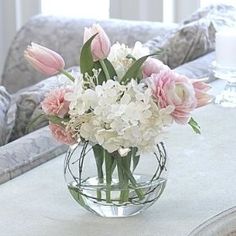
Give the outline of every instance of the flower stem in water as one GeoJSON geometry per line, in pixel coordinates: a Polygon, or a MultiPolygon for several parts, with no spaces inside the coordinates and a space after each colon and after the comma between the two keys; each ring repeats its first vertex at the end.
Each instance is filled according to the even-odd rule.
{"type": "Polygon", "coordinates": [[[111,190],[112,174],[112,167],[113,161],[111,160],[113,160],[109,154],[104,148],[103,150],[103,154],[105,162],[106,179],[106,201],[107,203],[111,203],[111,190]]]}

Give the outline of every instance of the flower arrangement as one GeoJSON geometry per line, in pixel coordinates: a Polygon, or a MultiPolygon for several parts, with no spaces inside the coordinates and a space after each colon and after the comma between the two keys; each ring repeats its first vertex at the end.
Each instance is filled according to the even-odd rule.
{"type": "MultiPolygon", "coordinates": [[[[65,86],[54,90],[47,94],[42,103],[42,109],[49,122],[49,126],[53,135],[58,141],[70,145],[78,143],[92,146],[96,160],[99,180],[103,181],[103,166],[105,162],[106,184],[111,185],[115,161],[117,167],[125,168],[121,162],[126,158],[135,158],[144,153],[153,153],[158,152],[158,146],[163,140],[163,133],[165,129],[174,123],[191,126],[195,132],[200,133],[198,124],[192,117],[192,112],[197,108],[208,104],[212,97],[206,93],[210,87],[202,81],[191,80],[185,76],[177,74],[159,60],[154,58],[155,54],[150,54],[149,50],[139,42],[135,43],[134,48],[130,48],[123,44],[117,43],[111,46],[110,40],[102,28],[98,25],[94,25],[90,28],[85,28],[84,37],[84,44],[81,50],[80,59],[80,72],[67,73],[64,69],[65,63],[62,57],[55,52],[42,46],[32,43],[25,52],[25,58],[39,71],[48,75],[62,73],[72,81],[65,86]]],[[[123,177],[119,175],[122,186],[130,184],[134,187],[136,183],[129,165],[123,173],[123,177]]],[[[129,197],[122,192],[122,199],[127,202],[129,197]]],[[[112,197],[107,194],[105,200],[110,201],[112,197]]],[[[138,192],[138,196],[142,198],[142,193],[138,192]]]]}

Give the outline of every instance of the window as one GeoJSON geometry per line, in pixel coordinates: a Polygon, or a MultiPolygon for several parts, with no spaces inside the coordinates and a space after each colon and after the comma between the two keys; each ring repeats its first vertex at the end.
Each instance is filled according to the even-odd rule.
{"type": "Polygon", "coordinates": [[[42,13],[44,14],[53,15],[57,15],[71,17],[86,18],[90,18],[105,19],[109,18],[109,14],[110,0],[59,0],[41,0],[41,5],[42,13]]]}
{"type": "Polygon", "coordinates": [[[201,7],[202,7],[212,4],[219,4],[219,3],[231,5],[236,7],[236,1],[234,0],[201,0],[201,7]]]}

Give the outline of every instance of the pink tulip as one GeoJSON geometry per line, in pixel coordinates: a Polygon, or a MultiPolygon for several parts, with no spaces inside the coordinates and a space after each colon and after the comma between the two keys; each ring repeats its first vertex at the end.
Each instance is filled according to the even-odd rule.
{"type": "Polygon", "coordinates": [[[65,130],[62,126],[55,124],[50,124],[49,127],[52,133],[52,134],[57,141],[61,143],[63,143],[68,145],[72,145],[76,143],[76,142],[75,138],[72,137],[72,133],[68,131],[65,130]]]}
{"type": "Polygon", "coordinates": [[[110,50],[111,44],[109,39],[107,35],[101,26],[97,24],[94,24],[93,26],[89,28],[85,28],[84,33],[84,43],[94,35],[97,33],[98,33],[96,37],[93,40],[91,44],[91,50],[94,62],[95,61],[102,60],[108,57],[110,50]]]}
{"type": "Polygon", "coordinates": [[[62,57],[57,53],[47,48],[42,46],[35,43],[31,43],[31,46],[28,46],[26,50],[24,51],[24,55],[28,62],[37,70],[42,73],[50,76],[58,73],[62,70],[64,69],[65,63],[62,57]]]}
{"type": "Polygon", "coordinates": [[[142,65],[142,70],[143,78],[145,78],[150,77],[153,73],[157,74],[160,73],[161,70],[166,70],[170,69],[167,65],[163,64],[160,60],[153,58],[148,58],[145,62],[143,66],[142,65]]]}
{"type": "Polygon", "coordinates": [[[179,75],[170,70],[164,70],[157,74],[152,74],[148,81],[152,84],[151,85],[153,91],[153,95],[157,103],[160,108],[165,108],[172,105],[173,111],[171,114],[173,118],[177,123],[182,124],[186,124],[189,120],[191,116],[191,112],[196,108],[197,104],[197,100],[195,96],[195,92],[193,86],[191,82],[187,77],[179,75]]]}
{"type": "Polygon", "coordinates": [[[208,94],[207,95],[207,91],[211,88],[211,86],[205,83],[200,80],[196,80],[192,82],[195,91],[195,95],[197,99],[197,107],[199,107],[204,106],[208,104],[212,101],[213,98],[214,97],[208,94]]]}
{"type": "Polygon", "coordinates": [[[62,88],[56,88],[58,89],[53,90],[49,93],[47,95],[41,104],[42,106],[43,111],[48,115],[53,115],[63,118],[68,114],[70,102],[65,100],[65,95],[66,93],[71,91],[70,89],[62,88]]]}

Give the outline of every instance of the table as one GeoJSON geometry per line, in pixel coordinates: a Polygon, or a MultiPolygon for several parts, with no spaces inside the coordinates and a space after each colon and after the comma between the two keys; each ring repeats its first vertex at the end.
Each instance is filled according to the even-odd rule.
{"type": "MultiPolygon", "coordinates": [[[[165,236],[180,236],[188,235],[191,230],[210,217],[226,209],[236,205],[236,109],[223,108],[212,104],[207,107],[201,108],[194,112],[194,118],[201,124],[202,135],[194,135],[189,126],[181,127],[176,125],[170,129],[166,143],[169,156],[169,174],[167,186],[163,194],[157,203],[142,214],[133,217],[120,219],[107,219],[95,216],[85,210],[72,200],[64,181],[63,172],[63,156],[58,157],[0,186],[0,236],[7,236],[104,236],[154,236],[158,235],[165,236]]],[[[214,88],[213,92],[217,92],[217,88],[222,87],[220,81],[213,82],[214,88]]]]}

